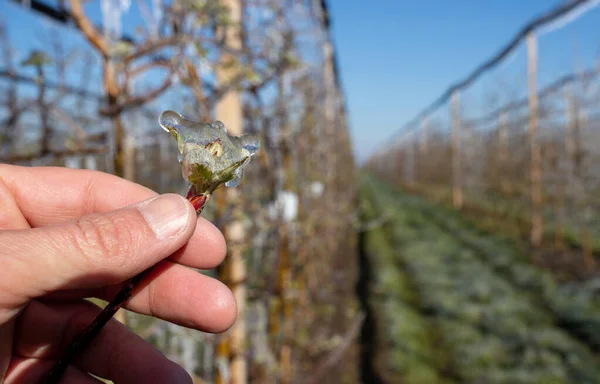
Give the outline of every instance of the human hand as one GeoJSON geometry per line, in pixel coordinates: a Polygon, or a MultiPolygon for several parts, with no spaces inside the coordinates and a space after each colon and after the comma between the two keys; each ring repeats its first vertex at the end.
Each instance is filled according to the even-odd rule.
{"type": "MultiPolygon", "coordinates": [[[[101,309],[83,297],[95,297],[111,301],[123,282],[153,265],[157,264],[147,282],[126,305],[127,309],[207,332],[223,332],[233,324],[237,311],[232,293],[223,283],[188,268],[210,269],[221,263],[225,254],[225,242],[220,231],[204,218],[196,216],[194,209],[183,197],[172,194],[161,195],[124,179],[98,172],[49,167],[36,168],[0,165],[0,316],[0,381],[7,384],[35,382],[43,376],[73,337],[89,325],[101,309]]],[[[189,375],[137,335],[114,319],[108,323],[86,351],[68,368],[63,377],[69,383],[98,383],[88,372],[121,383],[192,383],[189,375]]]]}

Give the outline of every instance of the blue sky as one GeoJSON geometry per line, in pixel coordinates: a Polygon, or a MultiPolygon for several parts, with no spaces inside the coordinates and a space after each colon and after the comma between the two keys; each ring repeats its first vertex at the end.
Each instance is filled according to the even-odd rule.
{"type": "MultiPolygon", "coordinates": [[[[484,59],[492,55],[516,33],[518,29],[532,18],[555,6],[560,1],[536,0],[468,0],[425,0],[413,1],[391,0],[367,1],[351,0],[330,0],[332,11],[334,35],[341,65],[341,72],[346,92],[355,151],[359,160],[363,160],[373,149],[375,145],[382,142],[436,98],[451,84],[464,77],[484,59]]],[[[600,35],[600,5],[565,27],[540,37],[540,86],[561,73],[572,72],[577,61],[588,66],[599,51],[600,35]]],[[[519,50],[507,69],[521,75],[520,79],[524,80],[525,62],[524,48],[519,50]]]]}
{"type": "MultiPolygon", "coordinates": [[[[385,0],[371,1],[347,0],[329,0],[333,22],[333,31],[349,108],[352,138],[358,161],[364,160],[378,144],[382,143],[453,83],[465,76],[484,59],[492,55],[515,34],[517,30],[532,18],[555,6],[563,0],[436,0],[385,0]]],[[[540,87],[562,74],[573,72],[575,66],[589,67],[598,57],[600,45],[600,5],[567,26],[543,35],[539,40],[540,60],[540,87]]],[[[525,49],[521,47],[512,58],[499,69],[479,82],[464,96],[465,104],[471,106],[470,112],[476,113],[476,106],[483,103],[485,91],[500,75],[510,79],[522,93],[526,91],[525,49]]],[[[44,28],[32,26],[32,20],[37,24],[41,21],[13,4],[4,7],[2,15],[12,37],[17,38],[20,57],[34,46],[40,46],[44,28]]],[[[95,5],[98,9],[94,14],[100,18],[99,6],[95,5]]],[[[440,114],[445,116],[446,111],[441,109],[440,114]]]]}

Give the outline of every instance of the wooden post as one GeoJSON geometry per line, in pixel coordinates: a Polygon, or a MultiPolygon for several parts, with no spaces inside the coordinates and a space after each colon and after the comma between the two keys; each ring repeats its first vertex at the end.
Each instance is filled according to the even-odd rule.
{"type": "Polygon", "coordinates": [[[453,206],[457,209],[461,209],[464,202],[462,184],[461,155],[461,127],[460,104],[460,96],[458,91],[453,91],[451,98],[451,107],[452,129],[452,152],[453,184],[453,206]]]}
{"type": "Polygon", "coordinates": [[[135,181],[136,156],[136,151],[133,137],[126,135],[124,142],[125,144],[123,150],[123,162],[122,167],[123,169],[123,173],[122,177],[128,180],[135,181]]]}
{"type": "Polygon", "coordinates": [[[415,183],[415,155],[413,139],[413,134],[412,132],[407,135],[405,146],[405,158],[406,156],[405,165],[405,175],[406,183],[409,187],[413,187],[415,183]]]}
{"type": "Polygon", "coordinates": [[[429,172],[427,168],[428,164],[429,164],[427,155],[428,149],[428,140],[429,118],[430,117],[426,116],[421,119],[420,126],[421,132],[417,157],[417,162],[419,169],[419,175],[421,184],[427,184],[429,172]]]}
{"type": "Polygon", "coordinates": [[[503,167],[505,166],[509,156],[508,153],[509,142],[508,141],[508,115],[507,111],[503,111],[499,117],[499,157],[500,163],[503,167]]]}
{"type": "Polygon", "coordinates": [[[567,197],[572,195],[572,187],[574,182],[575,148],[575,131],[577,123],[577,113],[573,95],[568,87],[565,92],[565,99],[567,119],[565,142],[565,146],[567,157],[566,179],[559,184],[559,205],[560,209],[558,219],[556,234],[556,240],[557,246],[562,247],[564,246],[564,227],[566,219],[565,216],[565,205],[567,197]]]}
{"type": "Polygon", "coordinates": [[[428,148],[428,136],[429,120],[428,116],[426,116],[421,119],[421,137],[419,151],[421,155],[426,155],[428,148]]]}
{"type": "Polygon", "coordinates": [[[541,245],[543,232],[542,207],[542,164],[541,149],[538,140],[539,110],[539,103],[537,85],[538,68],[537,45],[537,38],[531,31],[527,37],[528,80],[529,96],[529,128],[530,150],[530,166],[531,200],[532,207],[531,216],[531,224],[530,241],[533,246],[537,246],[541,245]]]}
{"type": "Polygon", "coordinates": [[[325,136],[322,142],[322,147],[325,152],[323,162],[325,168],[326,182],[328,183],[332,180],[335,170],[333,166],[337,160],[336,151],[331,149],[329,145],[333,142],[336,131],[336,95],[337,93],[335,75],[335,55],[333,43],[328,30],[327,37],[323,40],[322,44],[323,66],[322,71],[325,90],[324,110],[325,118],[325,136]]]}
{"type": "MultiPolygon", "coordinates": [[[[582,128],[587,125],[587,120],[584,111],[575,103],[576,118],[576,122],[573,133],[573,170],[574,176],[578,178],[578,191],[583,194],[582,198],[585,202],[586,198],[585,195],[586,191],[585,184],[585,167],[582,167],[583,148],[582,139],[582,128]]],[[[583,218],[583,224],[581,227],[581,233],[584,264],[587,271],[592,271],[596,269],[596,262],[593,255],[593,249],[592,236],[589,229],[590,221],[593,217],[593,213],[590,204],[586,205],[582,214],[583,218]]]]}
{"type": "MultiPolygon", "coordinates": [[[[225,377],[219,373],[216,382],[222,384],[246,384],[248,379],[247,364],[245,356],[246,342],[246,323],[245,319],[246,303],[246,269],[243,257],[243,250],[246,233],[242,220],[243,212],[241,205],[239,188],[226,188],[218,192],[220,203],[216,205],[223,210],[224,204],[231,209],[231,221],[224,225],[223,231],[228,247],[227,254],[220,277],[228,284],[232,291],[238,307],[238,315],[235,323],[221,341],[219,347],[219,358],[229,362],[229,381],[225,383],[225,377]]],[[[216,118],[224,123],[229,133],[233,135],[240,135],[243,130],[243,111],[241,98],[238,91],[232,90],[225,95],[218,103],[216,107],[216,118]]],[[[242,47],[240,26],[242,21],[242,4],[240,0],[221,0],[223,5],[228,8],[231,25],[223,27],[227,48],[235,52],[240,51],[242,47]]],[[[239,67],[219,65],[216,72],[219,84],[223,85],[233,80],[239,73],[239,67]]],[[[224,50],[221,65],[235,59],[234,55],[224,50]]]]}
{"type": "Polygon", "coordinates": [[[499,141],[498,162],[498,167],[496,171],[501,176],[499,185],[502,194],[506,194],[510,186],[510,181],[507,180],[508,162],[509,155],[508,126],[508,112],[505,110],[499,114],[499,124],[498,137],[499,141]]]}

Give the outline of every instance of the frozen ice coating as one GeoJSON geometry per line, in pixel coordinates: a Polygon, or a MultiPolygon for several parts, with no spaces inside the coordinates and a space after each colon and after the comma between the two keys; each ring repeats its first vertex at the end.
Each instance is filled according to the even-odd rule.
{"type": "Polygon", "coordinates": [[[159,123],[162,128],[173,135],[177,142],[180,155],[179,160],[182,167],[183,176],[192,186],[196,194],[210,194],[223,183],[228,187],[237,187],[241,180],[244,168],[259,148],[259,140],[256,135],[248,134],[237,137],[228,135],[224,124],[219,121],[212,123],[203,123],[189,120],[173,111],[167,110],[162,113],[159,118],[159,123]]]}

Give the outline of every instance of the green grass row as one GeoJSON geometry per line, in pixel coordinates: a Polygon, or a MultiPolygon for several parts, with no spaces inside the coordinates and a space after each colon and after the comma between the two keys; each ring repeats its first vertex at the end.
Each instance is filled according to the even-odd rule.
{"type": "Polygon", "coordinates": [[[430,219],[450,233],[465,246],[476,251],[478,256],[498,273],[504,276],[513,284],[521,289],[534,299],[552,311],[556,322],[571,333],[583,339],[595,350],[600,351],[600,278],[591,279],[583,282],[578,282],[561,285],[557,284],[551,273],[540,269],[531,264],[529,256],[523,253],[524,247],[520,247],[517,239],[513,242],[495,236],[480,229],[476,222],[466,218],[451,208],[434,205],[420,198],[413,197],[420,211],[425,213],[430,219]]]}
{"type": "Polygon", "coordinates": [[[500,247],[485,234],[462,222],[458,214],[441,208],[422,199],[403,194],[367,176],[363,189],[373,211],[380,215],[384,213],[391,214],[392,219],[385,227],[368,233],[368,248],[387,255],[378,258],[375,275],[380,285],[379,293],[403,304],[387,304],[389,328],[404,330],[395,334],[390,331],[391,352],[387,355],[390,366],[409,366],[413,362],[405,357],[407,350],[436,374],[428,380],[417,377],[405,377],[402,382],[413,383],[440,382],[444,376],[460,382],[505,383],[597,383],[600,376],[598,362],[589,348],[560,326],[556,315],[558,304],[549,307],[538,297],[561,294],[551,277],[526,264],[525,259],[509,246],[500,247]],[[411,316],[404,316],[401,306],[409,306],[411,316]]]}
{"type": "MultiPolygon", "coordinates": [[[[386,383],[451,383],[444,378],[442,372],[446,363],[445,351],[438,348],[434,327],[427,318],[420,313],[418,296],[407,274],[398,262],[398,258],[390,240],[390,232],[387,225],[369,230],[366,236],[365,247],[372,271],[369,304],[375,315],[376,341],[377,346],[374,364],[378,374],[386,383]]],[[[374,195],[364,182],[361,186],[362,199],[361,203],[362,221],[368,222],[376,219],[379,213],[374,204],[374,195]]]]}

